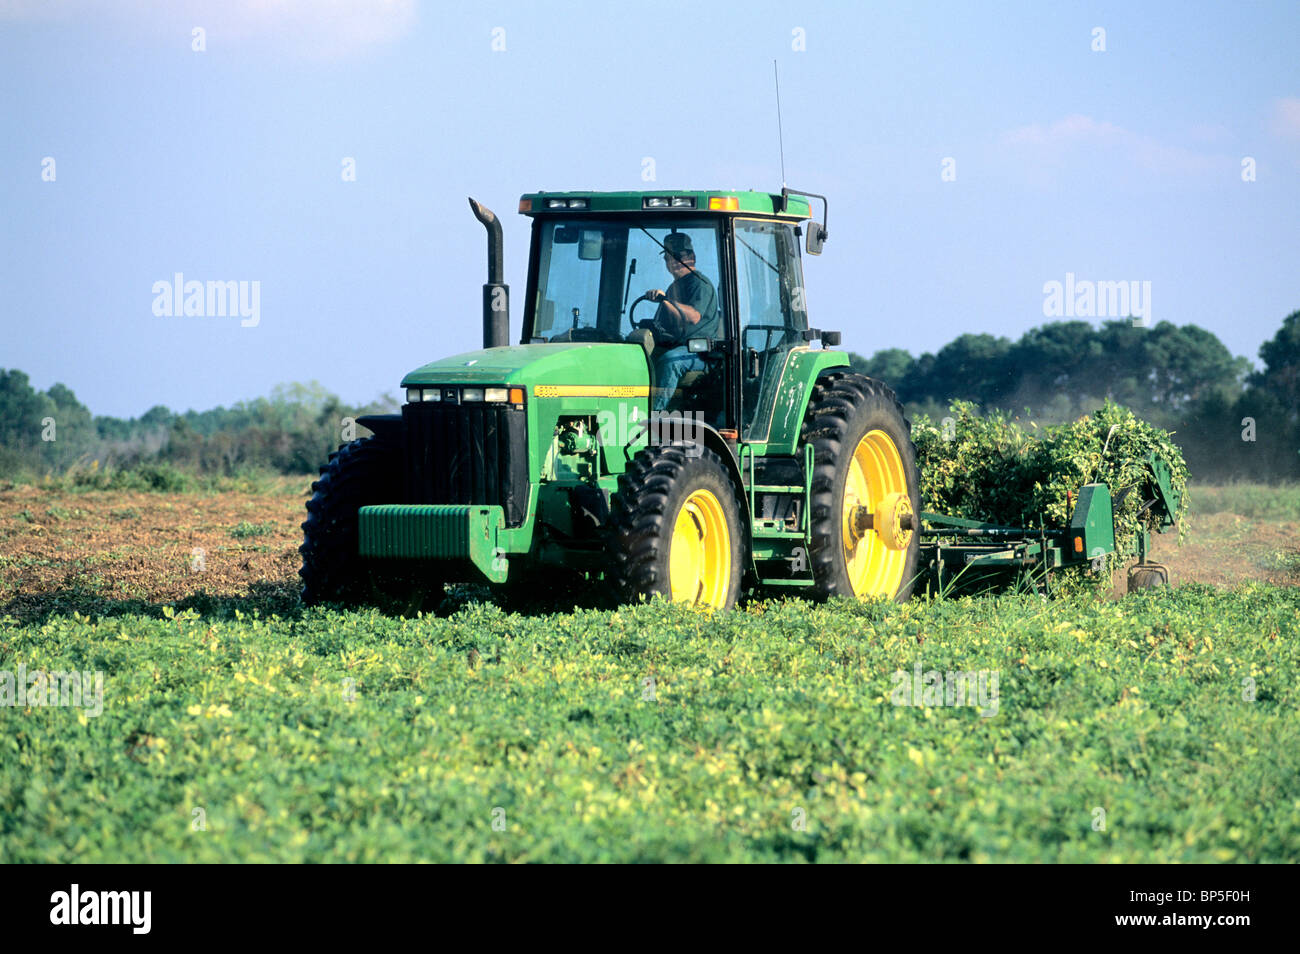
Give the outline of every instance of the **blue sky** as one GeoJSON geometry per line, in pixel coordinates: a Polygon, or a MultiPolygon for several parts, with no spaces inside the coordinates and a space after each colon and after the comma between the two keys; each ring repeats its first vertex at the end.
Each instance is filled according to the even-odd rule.
{"type": "Polygon", "coordinates": [[[831,197],[827,252],[805,263],[812,324],[842,331],[847,349],[933,351],[964,331],[1017,336],[1043,322],[1044,283],[1066,279],[1151,282],[1151,320],[1199,324],[1249,358],[1300,302],[1300,62],[1294,53],[1300,10],[1296,3],[997,4],[581,4],[545,3],[438,6],[406,0],[230,0],[224,3],[134,0],[0,0],[0,317],[0,366],[24,369],[40,389],[62,380],[95,412],[135,417],[154,404],[200,409],[263,395],[279,382],[316,380],[353,402],[392,392],[410,367],[479,345],[485,239],[464,198],[472,194],[504,217],[513,338],[520,333],[528,223],[514,212],[519,194],[540,189],[780,188],[771,60],[780,62],[788,182],[831,197]],[[155,316],[153,284],[179,272],[192,280],[260,282],[260,319],[155,316]],[[1254,159],[1255,181],[1242,181],[1242,158],[1254,159]],[[943,159],[955,159],[956,180],[942,180],[943,159]],[[355,159],[356,181],[341,176],[344,157],[355,159]],[[1105,29],[1105,52],[1093,51],[1095,27],[1105,29]],[[642,180],[646,157],[654,159],[655,181],[642,180]]]}

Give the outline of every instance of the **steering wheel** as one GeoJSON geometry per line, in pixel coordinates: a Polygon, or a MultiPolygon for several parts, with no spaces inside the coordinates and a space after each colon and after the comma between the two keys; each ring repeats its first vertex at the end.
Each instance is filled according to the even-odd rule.
{"type": "Polygon", "coordinates": [[[633,327],[642,327],[649,328],[653,323],[653,319],[644,319],[638,324],[635,318],[635,313],[638,306],[643,302],[650,301],[648,292],[635,299],[629,311],[629,320],[633,327]]]}
{"type": "Polygon", "coordinates": [[[639,322],[635,321],[635,313],[638,306],[643,302],[651,301],[647,293],[640,296],[633,303],[629,311],[629,321],[633,327],[645,328],[650,330],[655,334],[656,346],[661,346],[661,339],[665,342],[676,341],[680,336],[677,330],[657,322],[654,318],[644,319],[639,322]]]}

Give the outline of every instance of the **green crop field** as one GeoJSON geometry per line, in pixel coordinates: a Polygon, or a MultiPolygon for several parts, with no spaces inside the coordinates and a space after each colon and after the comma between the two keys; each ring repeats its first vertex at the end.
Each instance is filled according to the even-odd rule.
{"type": "Polygon", "coordinates": [[[373,612],[298,611],[281,598],[208,600],[199,608],[117,608],[98,616],[58,610],[0,623],[0,669],[103,671],[102,710],[33,706],[0,708],[0,861],[665,861],[1286,862],[1300,858],[1299,594],[1295,587],[1247,584],[1226,590],[1193,584],[1107,602],[1009,597],[900,605],[772,603],[712,616],[664,604],[541,617],[514,615],[492,604],[468,603],[449,615],[404,619],[373,612]],[[973,675],[950,699],[912,690],[958,672],[973,675]]]}
{"type": "Polygon", "coordinates": [[[1228,513],[1247,518],[1254,518],[1275,521],[1300,521],[1300,485],[1274,485],[1238,483],[1198,488],[1192,499],[1193,513],[1197,515],[1228,513]]]}

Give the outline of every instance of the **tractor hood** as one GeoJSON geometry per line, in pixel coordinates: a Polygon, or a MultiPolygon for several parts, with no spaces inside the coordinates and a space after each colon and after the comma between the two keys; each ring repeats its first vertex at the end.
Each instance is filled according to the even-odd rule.
{"type": "Polygon", "coordinates": [[[639,344],[619,343],[546,343],[497,347],[468,352],[434,361],[407,374],[400,385],[404,388],[441,384],[556,385],[649,385],[649,374],[645,351],[639,344]]]}

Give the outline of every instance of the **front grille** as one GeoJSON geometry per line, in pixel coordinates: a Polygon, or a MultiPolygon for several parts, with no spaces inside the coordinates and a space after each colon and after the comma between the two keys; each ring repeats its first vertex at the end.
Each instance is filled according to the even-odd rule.
{"type": "Polygon", "coordinates": [[[403,405],[406,487],[407,504],[461,505],[498,505],[503,508],[507,527],[521,526],[526,515],[529,484],[525,411],[504,405],[421,403],[403,405]]]}

